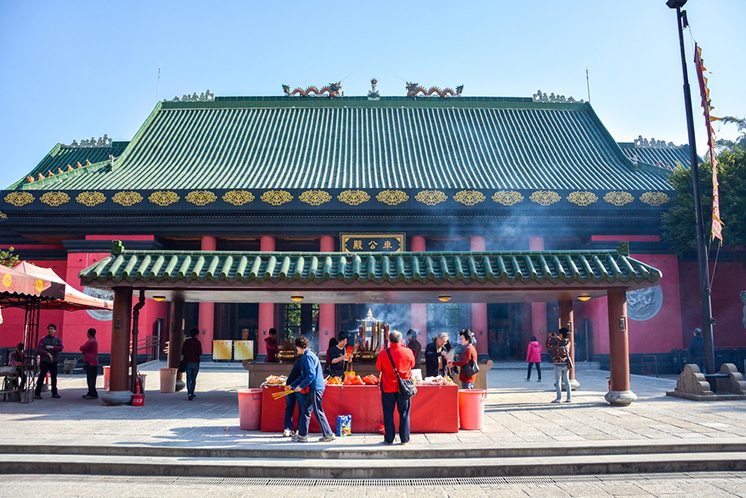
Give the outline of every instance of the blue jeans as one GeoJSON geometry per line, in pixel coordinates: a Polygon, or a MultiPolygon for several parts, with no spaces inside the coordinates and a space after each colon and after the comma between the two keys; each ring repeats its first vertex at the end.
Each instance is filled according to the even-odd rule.
{"type": "Polygon", "coordinates": [[[322,403],[323,391],[311,391],[301,397],[302,401],[298,424],[298,436],[307,436],[312,411],[315,413],[316,419],[323,435],[328,436],[333,434],[330,426],[322,407],[322,403]]]}
{"type": "Polygon", "coordinates": [[[572,389],[570,384],[569,375],[569,370],[567,364],[564,363],[560,364],[554,363],[555,376],[556,396],[556,400],[561,400],[562,394],[562,383],[564,383],[567,394],[567,400],[570,401],[572,400],[572,389]]]}
{"type": "Polygon", "coordinates": [[[187,391],[189,396],[193,396],[196,386],[196,379],[199,371],[200,363],[198,362],[189,362],[185,364],[186,382],[187,391]]]}
{"type": "Polygon", "coordinates": [[[293,430],[293,423],[292,421],[296,406],[301,407],[303,403],[302,395],[299,393],[294,393],[286,396],[286,405],[284,419],[284,429],[293,430]]]}
{"type": "Polygon", "coordinates": [[[382,392],[382,407],[385,431],[384,438],[387,443],[393,443],[395,435],[394,410],[395,405],[399,414],[399,434],[401,443],[407,443],[410,438],[410,417],[411,399],[405,399],[397,392],[390,393],[382,392]]]}

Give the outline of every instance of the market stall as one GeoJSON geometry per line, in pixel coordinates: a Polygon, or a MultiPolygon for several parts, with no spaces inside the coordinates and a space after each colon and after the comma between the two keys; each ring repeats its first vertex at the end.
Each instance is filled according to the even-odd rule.
{"type": "MultiPolygon", "coordinates": [[[[383,426],[381,392],[378,386],[362,385],[328,385],[324,392],[323,406],[332,429],[336,431],[337,415],[352,415],[352,433],[378,433],[383,426]]],[[[459,431],[458,414],[458,388],[455,384],[441,385],[433,385],[419,384],[417,395],[412,398],[410,425],[412,433],[454,433],[459,431]]],[[[261,424],[261,432],[282,432],[286,402],[284,398],[274,399],[272,393],[284,390],[284,386],[274,385],[265,385],[262,389],[261,424]]],[[[314,416],[311,417],[310,432],[320,432],[314,416]]],[[[398,426],[398,414],[394,415],[398,426]]]]}

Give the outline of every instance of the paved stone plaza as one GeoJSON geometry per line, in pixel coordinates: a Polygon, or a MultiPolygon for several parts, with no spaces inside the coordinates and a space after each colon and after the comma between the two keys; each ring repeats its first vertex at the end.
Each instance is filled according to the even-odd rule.
{"type": "MultiPolygon", "coordinates": [[[[746,401],[703,403],[664,396],[676,380],[634,376],[631,382],[639,400],[626,408],[611,407],[603,401],[608,373],[585,368],[578,371],[581,389],[574,394],[574,404],[551,404],[554,394],[546,367],[544,382],[525,382],[523,369],[514,368],[495,368],[489,372],[489,392],[484,430],[445,434],[414,434],[408,447],[392,446],[387,451],[439,450],[499,448],[518,449],[569,448],[580,452],[566,460],[533,452],[517,458],[501,458],[520,462],[522,470],[561,461],[593,462],[610,456],[594,454],[594,448],[647,445],[663,454],[666,444],[696,445],[746,443],[746,401]]],[[[158,393],[158,364],[147,365],[146,402],[142,408],[128,406],[108,407],[97,401],[83,401],[84,379],[81,375],[60,377],[61,399],[53,400],[45,392],[44,399],[25,404],[7,402],[0,404],[0,421],[3,431],[4,462],[12,460],[13,445],[168,449],[289,450],[287,457],[262,460],[287,469],[292,478],[292,468],[308,462],[331,466],[345,465],[344,460],[318,460],[319,456],[292,454],[297,450],[333,448],[379,451],[381,435],[365,434],[340,439],[330,444],[295,444],[278,434],[240,431],[235,390],[247,384],[246,372],[230,366],[206,364],[198,378],[197,399],[188,402],[185,393],[165,394],[158,393]]],[[[359,481],[347,483],[329,480],[238,479],[225,477],[189,477],[188,469],[207,460],[187,454],[170,456],[178,472],[170,477],[139,476],[133,471],[121,476],[42,475],[4,475],[0,496],[15,497],[47,495],[50,488],[55,496],[255,496],[262,491],[284,496],[556,496],[695,496],[699,497],[746,496],[746,472],[694,472],[661,474],[595,475],[572,475],[568,472],[531,476],[516,471],[515,477],[427,479],[392,485],[359,481]]],[[[145,456],[114,455],[104,448],[100,454],[45,455],[37,450],[22,457],[31,462],[65,460],[132,463],[136,458],[162,464],[168,460],[145,456]]],[[[217,459],[234,466],[256,464],[227,454],[217,459]]],[[[369,466],[398,465],[405,460],[371,459],[369,466]]],[[[622,462],[634,463],[639,456],[620,456],[622,462]]],[[[744,458],[743,452],[713,458],[744,458]]],[[[455,463],[442,457],[437,463],[445,467],[455,463]]]]}
{"type": "Polygon", "coordinates": [[[283,483],[264,486],[247,479],[122,477],[96,476],[3,476],[4,485],[0,489],[0,497],[51,496],[48,490],[54,488],[54,496],[62,498],[74,497],[97,498],[112,496],[123,497],[173,497],[252,498],[261,493],[270,493],[274,496],[314,498],[344,498],[357,497],[384,498],[398,497],[417,498],[471,498],[494,497],[517,498],[536,497],[579,498],[666,497],[729,498],[746,496],[746,473],[719,473],[715,475],[708,474],[668,475],[581,476],[562,479],[508,479],[492,484],[465,484],[430,482],[404,486],[357,486],[346,483],[313,482],[283,483]]]}
{"type": "MultiPolygon", "coordinates": [[[[462,431],[457,434],[413,434],[411,447],[435,445],[449,447],[466,445],[483,447],[532,445],[560,446],[565,445],[638,442],[726,441],[746,440],[746,401],[714,402],[694,402],[665,396],[665,391],[673,389],[676,380],[632,375],[632,386],[639,400],[628,407],[612,407],[604,401],[608,371],[579,369],[577,376],[582,388],[574,394],[572,404],[549,404],[554,397],[551,365],[545,365],[543,382],[526,382],[524,369],[492,369],[489,373],[489,392],[486,409],[486,423],[483,431],[462,431]]],[[[236,368],[212,367],[208,362],[199,373],[196,400],[188,402],[185,393],[159,394],[158,364],[152,364],[142,370],[147,374],[145,407],[107,407],[97,400],[81,400],[86,379],[81,375],[61,376],[59,384],[62,398],[56,400],[43,393],[44,399],[25,404],[7,402],[0,404],[0,417],[4,444],[171,445],[241,448],[279,444],[295,446],[280,435],[239,430],[236,390],[246,385],[247,373],[236,368]]],[[[338,439],[333,445],[365,445],[378,443],[382,437],[373,433],[338,439]]]]}

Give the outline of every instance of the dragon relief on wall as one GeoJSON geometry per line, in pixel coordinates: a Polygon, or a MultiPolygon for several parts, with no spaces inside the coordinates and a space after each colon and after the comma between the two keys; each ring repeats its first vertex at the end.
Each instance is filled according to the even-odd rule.
{"type": "Polygon", "coordinates": [[[462,85],[457,86],[455,91],[449,87],[441,90],[438,86],[434,86],[427,89],[417,83],[407,82],[406,85],[407,93],[407,97],[415,97],[420,93],[426,96],[431,96],[435,94],[442,98],[451,97],[457,97],[461,96],[464,86],[462,85]]]}
{"type": "Polygon", "coordinates": [[[320,89],[315,86],[310,86],[305,89],[297,87],[291,91],[289,85],[283,84],[282,89],[286,96],[291,96],[298,95],[302,97],[306,97],[311,95],[320,96],[327,93],[329,98],[332,98],[342,96],[342,85],[340,81],[335,83],[330,83],[327,85],[320,88],[320,89]]]}

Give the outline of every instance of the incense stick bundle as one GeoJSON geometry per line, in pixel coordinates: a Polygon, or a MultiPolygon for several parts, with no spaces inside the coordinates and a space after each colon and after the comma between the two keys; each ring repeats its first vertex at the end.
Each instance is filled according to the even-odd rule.
{"type": "Polygon", "coordinates": [[[272,397],[275,401],[276,400],[283,398],[295,392],[294,390],[290,390],[288,391],[281,391],[273,393],[272,392],[272,397]]]}

